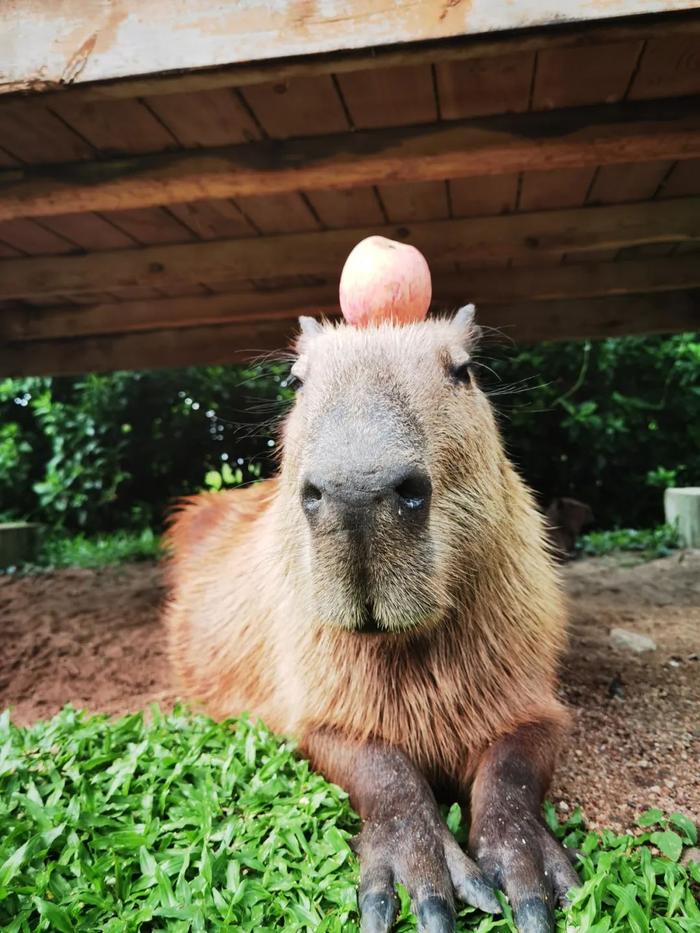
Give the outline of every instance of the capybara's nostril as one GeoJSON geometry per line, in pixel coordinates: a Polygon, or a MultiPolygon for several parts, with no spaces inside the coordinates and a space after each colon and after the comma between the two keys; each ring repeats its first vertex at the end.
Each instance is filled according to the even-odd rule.
{"type": "Polygon", "coordinates": [[[411,511],[418,511],[426,507],[429,501],[432,489],[432,485],[429,476],[421,470],[414,469],[403,477],[394,487],[400,505],[411,511]]]}
{"type": "Polygon", "coordinates": [[[301,498],[302,507],[307,515],[311,515],[319,510],[323,496],[321,489],[310,481],[306,481],[303,485],[302,489],[301,498]]]}

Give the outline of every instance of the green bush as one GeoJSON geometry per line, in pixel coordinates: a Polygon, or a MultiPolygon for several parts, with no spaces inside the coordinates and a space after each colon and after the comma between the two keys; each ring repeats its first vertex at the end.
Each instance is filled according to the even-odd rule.
{"type": "MultiPolygon", "coordinates": [[[[68,531],[160,528],[172,499],[204,487],[217,488],[254,480],[274,468],[274,427],[292,393],[282,385],[288,368],[280,363],[250,367],[209,367],[178,370],[0,381],[0,515],[9,518],[31,518],[68,531]]],[[[696,482],[700,471],[700,336],[692,333],[669,336],[548,344],[512,349],[487,344],[477,358],[479,378],[496,405],[510,454],[545,505],[554,496],[572,496],[591,504],[599,527],[657,526],[662,519],[662,487],[696,482]]]]}
{"type": "Polygon", "coordinates": [[[545,505],[554,496],[571,496],[589,504],[600,527],[651,527],[663,521],[662,486],[695,483],[700,473],[700,334],[681,334],[664,337],[634,337],[542,345],[514,350],[501,359],[485,359],[503,381],[503,389],[491,376],[487,381],[494,391],[494,401],[503,413],[502,426],[510,454],[545,505]]]}
{"type": "Polygon", "coordinates": [[[668,556],[671,552],[679,546],[679,536],[676,528],[668,525],[662,525],[653,529],[616,529],[591,532],[582,536],[579,545],[579,550],[586,555],[595,556],[604,555],[619,551],[637,552],[642,556],[651,558],[668,556]]]}
{"type": "MultiPolygon", "coordinates": [[[[50,721],[20,729],[11,724],[7,713],[0,715],[0,928],[7,933],[38,931],[125,933],[163,929],[176,933],[211,930],[358,933],[356,899],[357,865],[347,842],[359,825],[344,792],[323,780],[286,743],[246,719],[223,725],[178,709],[166,716],[154,708],[148,720],[139,712],[117,720],[87,716],[68,707],[50,721]]],[[[557,916],[557,930],[584,933],[691,933],[700,929],[700,913],[692,889],[700,880],[700,864],[680,865],[682,849],[697,842],[696,826],[684,815],[649,811],[640,818],[640,836],[587,832],[577,811],[565,825],[558,825],[552,806],[546,806],[546,818],[559,839],[583,853],[579,869],[583,887],[573,893],[571,907],[557,916]]],[[[489,917],[470,907],[459,912],[458,931],[514,933],[509,906],[502,898],[504,917],[489,917]]],[[[416,930],[404,890],[396,933],[416,930]]],[[[448,824],[460,839],[464,834],[460,809],[455,804],[448,813],[448,824]]]]}
{"type": "Polygon", "coordinates": [[[6,518],[31,518],[65,531],[161,528],[172,499],[201,489],[207,472],[226,470],[229,460],[244,482],[271,470],[271,428],[290,393],[281,384],[287,374],[286,367],[271,365],[255,368],[223,367],[54,378],[0,381],[0,423],[5,423],[0,438],[0,515],[6,518]]]}

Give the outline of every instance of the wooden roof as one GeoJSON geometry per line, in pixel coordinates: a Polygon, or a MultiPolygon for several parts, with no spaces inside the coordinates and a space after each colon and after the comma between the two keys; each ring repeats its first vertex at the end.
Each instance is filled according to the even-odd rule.
{"type": "MultiPolygon", "coordinates": [[[[236,51],[247,61],[210,59],[215,68],[164,75],[116,72],[105,52],[73,73],[51,52],[42,76],[10,55],[0,98],[0,374],[56,373],[232,361],[285,345],[297,313],[337,313],[337,274],[355,241],[375,232],[418,244],[433,268],[436,308],[476,300],[480,319],[520,341],[700,328],[700,11],[485,36],[454,35],[454,22],[422,32],[432,41],[350,51],[341,31],[322,54],[295,58],[277,42],[236,51]],[[16,88],[40,86],[41,93],[17,94],[16,88]]],[[[179,50],[159,48],[151,67],[177,68],[179,50]]],[[[416,39],[420,27],[404,19],[400,39],[416,39]]],[[[239,1],[250,12],[261,4],[239,1]]]]}

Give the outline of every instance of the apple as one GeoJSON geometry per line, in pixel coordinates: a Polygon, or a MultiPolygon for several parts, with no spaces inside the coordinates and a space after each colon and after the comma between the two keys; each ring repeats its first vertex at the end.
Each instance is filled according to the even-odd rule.
{"type": "Polygon", "coordinates": [[[362,327],[388,320],[400,323],[408,323],[424,320],[432,298],[431,274],[426,259],[416,247],[379,236],[370,236],[357,244],[349,254],[342,271],[339,290],[340,306],[345,320],[350,324],[362,327]]]}

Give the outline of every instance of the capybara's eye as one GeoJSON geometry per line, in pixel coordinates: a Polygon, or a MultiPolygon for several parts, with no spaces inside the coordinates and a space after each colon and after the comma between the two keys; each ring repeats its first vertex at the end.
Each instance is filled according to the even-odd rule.
{"type": "Polygon", "coordinates": [[[281,384],[283,388],[288,388],[296,392],[302,387],[302,382],[300,378],[296,375],[294,373],[290,373],[282,382],[281,384]]]}
{"type": "Polygon", "coordinates": [[[458,383],[467,385],[471,384],[472,378],[472,368],[470,362],[466,362],[452,367],[451,372],[452,378],[458,383]]]}

